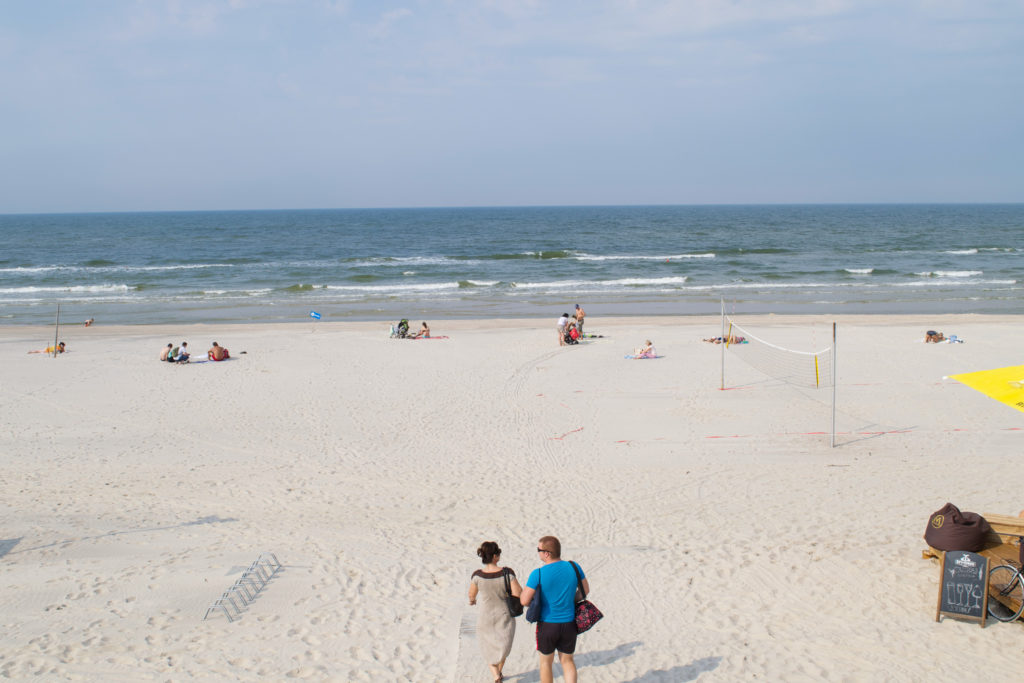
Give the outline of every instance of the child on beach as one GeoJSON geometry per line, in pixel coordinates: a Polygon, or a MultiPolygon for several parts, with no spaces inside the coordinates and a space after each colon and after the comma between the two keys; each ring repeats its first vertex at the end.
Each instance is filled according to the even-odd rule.
{"type": "Polygon", "coordinates": [[[645,345],[634,350],[633,358],[637,359],[656,358],[656,352],[650,339],[645,341],[645,345]]]}

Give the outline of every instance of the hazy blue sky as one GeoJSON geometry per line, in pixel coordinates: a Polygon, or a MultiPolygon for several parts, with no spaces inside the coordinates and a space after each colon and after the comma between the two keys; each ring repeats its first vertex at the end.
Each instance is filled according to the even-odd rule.
{"type": "Polygon", "coordinates": [[[281,0],[9,0],[0,7],[0,212],[416,206],[838,202],[1024,201],[1024,3],[1019,0],[500,0],[373,1],[281,0]]]}

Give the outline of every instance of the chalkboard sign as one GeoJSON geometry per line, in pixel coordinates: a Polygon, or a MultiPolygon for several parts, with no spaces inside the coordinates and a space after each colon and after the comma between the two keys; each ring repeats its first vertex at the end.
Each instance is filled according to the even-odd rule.
{"type": "Polygon", "coordinates": [[[988,582],[988,561],[986,557],[967,551],[948,551],[943,554],[936,622],[939,621],[942,614],[968,620],[977,620],[984,627],[987,614],[988,582]]]}

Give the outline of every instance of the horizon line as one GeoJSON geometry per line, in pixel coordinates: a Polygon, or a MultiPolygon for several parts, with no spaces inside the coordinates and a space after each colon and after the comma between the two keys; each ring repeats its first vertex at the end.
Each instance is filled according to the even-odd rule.
{"type": "Polygon", "coordinates": [[[720,202],[675,204],[671,203],[605,204],[584,204],[456,205],[336,207],[274,208],[168,209],[137,209],[0,212],[0,216],[44,216],[98,214],[222,213],[349,211],[465,210],[510,209],[626,208],[713,207],[783,207],[876,206],[1007,206],[1024,204],[1024,201],[971,201],[923,202],[917,201],[851,202],[771,202],[725,203],[720,202]]]}

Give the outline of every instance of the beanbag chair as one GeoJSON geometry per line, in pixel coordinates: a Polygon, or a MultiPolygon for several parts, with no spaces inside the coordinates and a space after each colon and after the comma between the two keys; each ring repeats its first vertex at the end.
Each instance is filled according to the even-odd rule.
{"type": "Polygon", "coordinates": [[[987,535],[991,530],[991,526],[980,514],[971,512],[961,512],[953,503],[948,503],[930,516],[924,537],[929,546],[944,551],[962,550],[976,552],[984,547],[987,535]]]}

